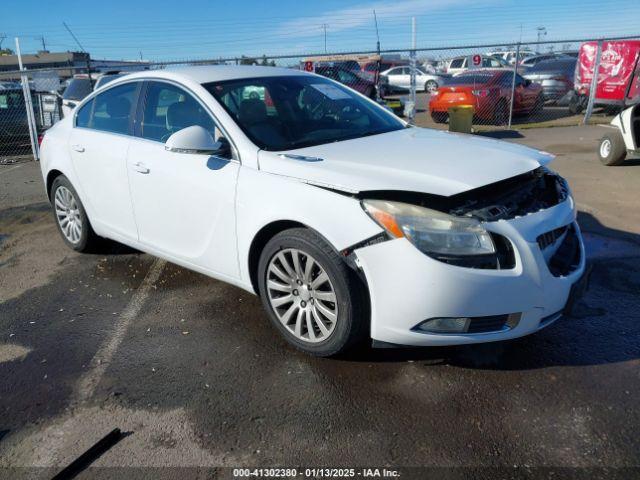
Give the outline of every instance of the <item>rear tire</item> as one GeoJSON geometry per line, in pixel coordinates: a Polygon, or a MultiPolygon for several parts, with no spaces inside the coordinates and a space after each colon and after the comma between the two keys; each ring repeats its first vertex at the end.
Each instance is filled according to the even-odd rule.
{"type": "Polygon", "coordinates": [[[541,113],[544,107],[544,96],[540,93],[536,98],[531,114],[536,114],[541,113]]]}
{"type": "Polygon", "coordinates": [[[260,297],[272,323],[292,346],[308,354],[324,357],[336,355],[345,351],[365,337],[368,320],[367,295],[363,283],[338,254],[322,237],[312,230],[304,228],[293,228],[275,235],[266,245],[261,254],[258,267],[258,280],[260,297]]]}
{"type": "Polygon", "coordinates": [[[614,132],[605,134],[605,135],[601,140],[598,149],[598,158],[603,165],[610,166],[616,166],[620,165],[624,162],[627,152],[623,137],[619,131],[615,130],[614,132]]]}
{"type": "Polygon", "coordinates": [[[428,80],[425,84],[425,92],[430,94],[437,90],[439,86],[437,82],[433,80],[428,80]]]}
{"type": "Polygon", "coordinates": [[[570,97],[569,102],[568,108],[570,113],[574,115],[577,115],[581,113],[584,107],[582,97],[579,95],[575,94],[570,97]]]}
{"type": "Polygon", "coordinates": [[[56,224],[64,242],[72,249],[79,252],[88,252],[96,250],[101,239],[95,234],[88,218],[84,207],[76,191],[66,176],[60,175],[53,180],[50,195],[50,201],[53,209],[53,213],[56,224]]]}
{"type": "Polygon", "coordinates": [[[448,118],[448,114],[443,112],[432,112],[431,116],[432,116],[433,121],[436,123],[442,124],[446,123],[448,118]]]}

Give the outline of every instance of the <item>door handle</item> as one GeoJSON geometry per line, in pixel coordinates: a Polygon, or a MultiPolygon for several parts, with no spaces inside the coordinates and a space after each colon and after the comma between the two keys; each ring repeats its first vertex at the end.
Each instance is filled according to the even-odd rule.
{"type": "Polygon", "coordinates": [[[76,144],[74,145],[72,145],[72,149],[77,152],[79,152],[81,153],[85,151],[84,147],[80,145],[76,144]]]}
{"type": "Polygon", "coordinates": [[[136,162],[138,163],[133,164],[133,169],[138,172],[140,173],[147,174],[150,172],[150,169],[143,164],[145,163],[140,162],[136,162]]]}

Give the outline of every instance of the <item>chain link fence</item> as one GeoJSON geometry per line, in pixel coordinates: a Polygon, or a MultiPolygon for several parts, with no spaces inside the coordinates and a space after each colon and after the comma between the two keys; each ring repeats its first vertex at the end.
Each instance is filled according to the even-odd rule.
{"type": "Polygon", "coordinates": [[[626,37],[618,39],[591,40],[585,39],[554,42],[496,44],[475,46],[430,47],[406,50],[367,51],[301,55],[247,56],[228,58],[111,64],[107,66],[78,65],[43,69],[27,65],[21,70],[0,71],[0,162],[14,161],[22,155],[38,158],[38,140],[44,131],[72,111],[84,97],[109,81],[136,70],[151,70],[193,65],[262,65],[304,70],[333,79],[384,105],[398,115],[419,126],[446,129],[449,125],[452,108],[471,112],[474,131],[578,125],[589,122],[603,123],[623,107],[631,87],[638,84],[638,61],[640,45],[626,37]]]}

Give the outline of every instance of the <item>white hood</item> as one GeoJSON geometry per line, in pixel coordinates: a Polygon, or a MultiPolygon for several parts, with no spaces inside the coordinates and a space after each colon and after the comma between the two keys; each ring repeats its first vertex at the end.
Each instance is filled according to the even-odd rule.
{"type": "Polygon", "coordinates": [[[453,195],[525,173],[550,162],[553,158],[551,154],[515,144],[477,136],[458,134],[423,128],[408,128],[389,133],[283,152],[259,151],[259,168],[265,172],[296,178],[307,182],[352,192],[375,190],[395,190],[421,192],[445,196],[453,195]],[[316,161],[290,158],[282,154],[316,157],[316,161]]]}

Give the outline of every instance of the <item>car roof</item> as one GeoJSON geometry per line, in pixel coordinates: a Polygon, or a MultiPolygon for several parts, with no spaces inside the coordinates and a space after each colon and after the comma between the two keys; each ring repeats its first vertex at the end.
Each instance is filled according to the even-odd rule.
{"type": "Polygon", "coordinates": [[[308,73],[298,70],[279,67],[235,65],[212,65],[210,66],[200,66],[172,67],[160,70],[150,70],[134,73],[127,75],[127,80],[150,78],[163,78],[177,80],[189,80],[201,84],[210,82],[248,78],[288,75],[308,75],[308,73]]]}

